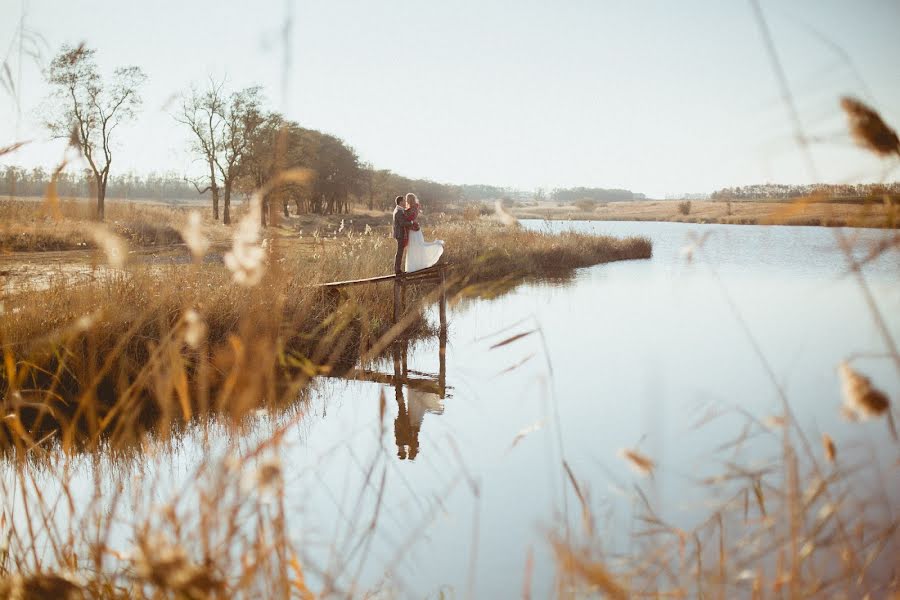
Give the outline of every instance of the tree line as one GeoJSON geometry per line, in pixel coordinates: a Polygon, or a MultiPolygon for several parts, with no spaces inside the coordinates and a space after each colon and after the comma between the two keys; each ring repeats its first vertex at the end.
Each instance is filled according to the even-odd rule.
{"type": "MultiPolygon", "coordinates": [[[[15,197],[41,196],[45,194],[50,181],[55,179],[56,190],[59,195],[70,197],[89,197],[94,195],[95,177],[90,169],[75,172],[62,171],[54,175],[41,167],[26,169],[12,164],[0,170],[0,194],[15,197]]],[[[110,175],[107,184],[107,193],[112,197],[126,199],[166,201],[188,200],[197,198],[198,194],[195,188],[182,176],[174,172],[158,173],[152,172],[143,176],[131,172],[121,175],[110,175]]],[[[206,192],[200,196],[208,199],[210,193],[206,192]]]]}
{"type": "Polygon", "coordinates": [[[573,188],[554,189],[551,193],[551,199],[556,202],[563,203],[573,203],[586,200],[593,201],[617,201],[640,200],[647,198],[644,194],[631,192],[630,190],[620,189],[588,188],[586,187],[577,187],[573,188]]]}
{"type": "Polygon", "coordinates": [[[834,198],[856,199],[877,198],[887,195],[894,197],[900,195],[900,181],[886,184],[819,184],[797,185],[767,183],[723,188],[715,191],[709,196],[712,200],[774,199],[787,199],[812,196],[816,195],[834,198]]]}
{"type": "Polygon", "coordinates": [[[121,124],[135,119],[141,106],[140,90],[147,77],[138,66],[118,67],[108,79],[100,76],[93,48],[64,46],[50,64],[46,77],[54,92],[45,125],[54,137],[68,140],[69,145],[78,149],[89,168],[73,175],[61,167],[52,173],[8,167],[0,184],[8,195],[40,195],[52,179],[62,195],[93,195],[96,199],[96,217],[103,220],[106,195],[129,198],[169,199],[199,197],[210,198],[212,217],[229,225],[232,219],[231,203],[236,196],[245,196],[265,187],[261,224],[266,225],[272,211],[325,214],[348,213],[353,202],[374,209],[391,208],[395,194],[411,191],[427,199],[430,205],[439,209],[451,203],[507,196],[509,189],[496,187],[452,185],[421,179],[412,179],[362,163],[354,149],[337,137],[305,127],[266,107],[261,87],[227,90],[225,81],[210,78],[203,87],[193,87],[182,95],[172,117],[183,126],[199,168],[193,178],[179,178],[174,175],[111,175],[114,156],[113,140],[121,124]],[[287,180],[277,185],[269,185],[280,173],[301,168],[309,176],[287,180]]]}

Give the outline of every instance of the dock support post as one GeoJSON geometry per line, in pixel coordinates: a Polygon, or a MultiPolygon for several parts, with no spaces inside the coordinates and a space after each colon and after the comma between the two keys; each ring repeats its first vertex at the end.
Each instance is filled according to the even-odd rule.
{"type": "Polygon", "coordinates": [[[400,275],[398,274],[394,284],[393,307],[393,321],[395,325],[399,320],[400,314],[401,292],[401,288],[400,275]]]}
{"type": "Polygon", "coordinates": [[[439,294],[439,319],[440,323],[439,334],[439,374],[438,381],[441,392],[441,398],[445,397],[446,379],[446,349],[448,334],[446,308],[447,295],[446,292],[445,269],[442,264],[440,271],[440,276],[439,283],[440,287],[439,294]]]}

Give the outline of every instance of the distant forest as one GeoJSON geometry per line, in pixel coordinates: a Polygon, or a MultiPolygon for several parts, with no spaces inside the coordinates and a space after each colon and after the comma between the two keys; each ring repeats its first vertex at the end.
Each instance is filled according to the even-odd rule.
{"type": "MultiPolygon", "coordinates": [[[[388,170],[376,170],[366,165],[359,168],[350,202],[370,208],[390,208],[396,195],[412,191],[434,206],[521,196],[521,192],[510,188],[486,185],[460,185],[444,184],[422,179],[412,179],[398,175],[388,170]]],[[[131,173],[110,176],[108,184],[108,195],[113,198],[177,203],[199,199],[210,200],[211,191],[207,188],[201,192],[186,178],[173,172],[161,173],[152,172],[144,176],[131,173]]],[[[44,196],[53,174],[42,168],[25,169],[17,166],[0,167],[0,194],[13,197],[35,197],[44,196]]],[[[89,197],[93,196],[93,174],[88,170],[80,172],[60,172],[57,177],[57,193],[64,197],[89,197]]],[[[342,204],[341,209],[350,208],[342,204]]]]}
{"type": "Polygon", "coordinates": [[[879,198],[885,195],[896,197],[900,196],[900,181],[886,184],[827,184],[793,185],[767,183],[743,186],[723,188],[712,193],[709,197],[714,200],[773,199],[787,199],[812,196],[817,195],[832,198],[855,199],[879,198]]]}
{"type": "Polygon", "coordinates": [[[628,190],[620,189],[589,188],[583,187],[577,187],[575,188],[555,189],[551,194],[551,199],[556,202],[565,203],[572,203],[585,200],[598,201],[617,201],[640,200],[646,199],[646,195],[639,193],[635,193],[628,190]]]}
{"type": "MultiPolygon", "coordinates": [[[[122,175],[111,175],[108,184],[108,193],[113,197],[125,199],[141,199],[163,201],[172,201],[203,198],[209,198],[209,191],[200,194],[191,183],[174,173],[151,173],[143,177],[130,173],[122,175]]],[[[0,170],[0,193],[7,196],[41,196],[45,194],[52,174],[39,167],[29,170],[14,166],[8,166],[0,170]]],[[[93,195],[93,174],[88,170],[78,173],[62,172],[56,177],[57,193],[64,197],[89,197],[93,195]]]]}
{"type": "MultiPolygon", "coordinates": [[[[347,212],[351,203],[373,209],[390,208],[396,195],[411,191],[433,206],[442,207],[447,205],[497,200],[516,201],[530,199],[539,200],[545,198],[542,189],[532,193],[512,188],[479,184],[457,185],[404,177],[389,170],[377,170],[366,164],[357,166],[353,157],[352,161],[354,176],[347,202],[338,202],[332,212],[347,212]]],[[[200,199],[211,200],[211,193],[208,188],[201,191],[188,179],[173,172],[160,173],[152,172],[143,176],[133,173],[109,176],[107,195],[112,198],[175,203],[200,199]]],[[[16,166],[0,167],[0,195],[16,197],[36,197],[44,195],[53,174],[40,167],[29,169],[16,166]]],[[[569,203],[584,199],[605,201],[645,199],[644,195],[626,190],[578,187],[552,190],[549,196],[554,202],[569,203]]],[[[64,197],[91,197],[94,193],[94,179],[90,169],[78,172],[63,171],[57,175],[57,193],[64,197]]],[[[329,212],[326,207],[293,202],[293,197],[290,206],[297,205],[297,212],[329,212]]]]}

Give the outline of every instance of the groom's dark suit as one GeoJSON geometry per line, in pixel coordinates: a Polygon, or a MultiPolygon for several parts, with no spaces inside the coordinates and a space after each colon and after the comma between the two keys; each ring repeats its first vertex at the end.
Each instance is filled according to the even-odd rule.
{"type": "Polygon", "coordinates": [[[395,258],[395,273],[401,273],[403,256],[408,236],[408,229],[410,225],[402,206],[397,205],[394,210],[393,215],[393,236],[397,242],[397,248],[395,258]]]}

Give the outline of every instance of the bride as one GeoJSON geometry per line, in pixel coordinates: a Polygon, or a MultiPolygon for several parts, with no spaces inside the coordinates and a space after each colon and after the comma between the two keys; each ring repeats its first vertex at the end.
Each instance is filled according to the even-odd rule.
{"type": "Polygon", "coordinates": [[[406,212],[408,220],[412,222],[409,232],[408,245],[406,250],[405,271],[408,273],[428,268],[436,264],[442,255],[444,248],[444,242],[440,240],[426,242],[418,222],[418,216],[422,210],[418,199],[414,193],[407,193],[406,198],[406,212]]]}

